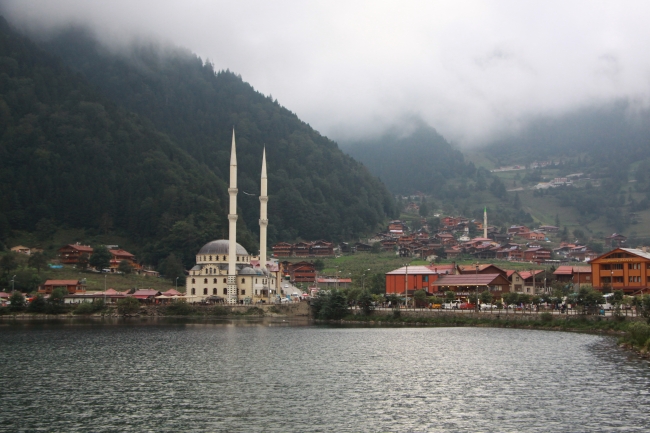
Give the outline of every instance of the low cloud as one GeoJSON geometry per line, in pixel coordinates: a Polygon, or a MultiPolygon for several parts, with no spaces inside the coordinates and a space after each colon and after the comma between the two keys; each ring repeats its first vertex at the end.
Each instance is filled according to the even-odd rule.
{"type": "Polygon", "coordinates": [[[647,30],[650,2],[549,1],[545,2],[497,1],[418,2],[340,1],[313,2],[293,1],[205,1],[119,0],[105,1],[63,0],[55,1],[5,0],[2,11],[9,21],[21,28],[51,30],[73,23],[87,25],[105,42],[116,47],[142,37],[186,47],[213,63],[216,69],[229,69],[239,74],[261,92],[272,96],[322,133],[335,139],[352,140],[378,134],[390,127],[399,127],[405,118],[420,117],[450,140],[463,146],[479,145],[499,136],[517,131],[531,119],[541,115],[559,115],[585,106],[605,104],[613,100],[627,99],[644,108],[650,99],[650,34],[647,30]]]}

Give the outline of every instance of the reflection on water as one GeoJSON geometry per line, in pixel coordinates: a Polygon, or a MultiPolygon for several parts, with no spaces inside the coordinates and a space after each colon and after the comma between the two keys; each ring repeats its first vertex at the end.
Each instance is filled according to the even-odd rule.
{"type": "Polygon", "coordinates": [[[3,411],[0,426],[3,431],[267,431],[369,431],[647,431],[650,426],[650,368],[617,348],[613,338],[581,334],[524,330],[477,328],[354,328],[306,326],[305,320],[259,319],[254,320],[224,320],[219,322],[128,320],[17,324],[0,323],[0,378],[3,411]]]}

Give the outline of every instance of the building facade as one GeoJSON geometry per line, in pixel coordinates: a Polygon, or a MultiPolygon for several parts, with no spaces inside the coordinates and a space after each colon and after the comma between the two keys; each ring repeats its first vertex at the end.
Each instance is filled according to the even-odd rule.
{"type": "Polygon", "coordinates": [[[600,290],[607,288],[614,290],[621,290],[630,295],[634,295],[650,293],[650,253],[644,251],[639,249],[623,248],[617,248],[596,258],[591,261],[591,273],[594,287],[600,290]]]}

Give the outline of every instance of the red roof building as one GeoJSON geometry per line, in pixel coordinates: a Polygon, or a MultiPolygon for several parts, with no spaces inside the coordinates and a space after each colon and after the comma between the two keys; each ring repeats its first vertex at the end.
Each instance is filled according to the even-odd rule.
{"type": "Polygon", "coordinates": [[[65,288],[69,294],[73,294],[87,291],[86,290],[86,286],[79,280],[47,280],[43,285],[39,287],[38,292],[50,295],[55,288],[65,288]]]}
{"type": "Polygon", "coordinates": [[[68,264],[77,264],[79,257],[83,254],[90,256],[93,252],[93,248],[89,246],[77,244],[70,244],[60,248],[58,251],[58,253],[61,263],[68,264]]]}
{"type": "Polygon", "coordinates": [[[565,283],[571,283],[575,285],[586,284],[592,284],[592,271],[590,266],[579,266],[561,265],[554,271],[557,281],[565,283]]]}
{"type": "Polygon", "coordinates": [[[510,283],[504,275],[498,273],[494,274],[482,274],[451,275],[444,275],[432,284],[441,292],[450,291],[455,291],[458,296],[468,296],[478,291],[479,293],[488,289],[495,297],[501,297],[502,294],[508,292],[510,287],[510,283]]]}

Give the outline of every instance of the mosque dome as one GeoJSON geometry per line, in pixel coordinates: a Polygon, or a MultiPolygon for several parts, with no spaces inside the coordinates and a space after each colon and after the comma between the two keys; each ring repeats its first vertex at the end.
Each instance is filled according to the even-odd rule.
{"type": "MultiPolygon", "coordinates": [[[[213,254],[217,255],[229,253],[229,241],[224,239],[212,241],[204,245],[199,251],[196,255],[204,255],[213,254]]],[[[248,255],[248,253],[243,246],[238,243],[236,245],[236,254],[241,256],[248,255]]]]}
{"type": "Polygon", "coordinates": [[[256,270],[251,267],[245,267],[239,271],[238,274],[241,275],[261,275],[261,272],[260,272],[256,270]]]}

